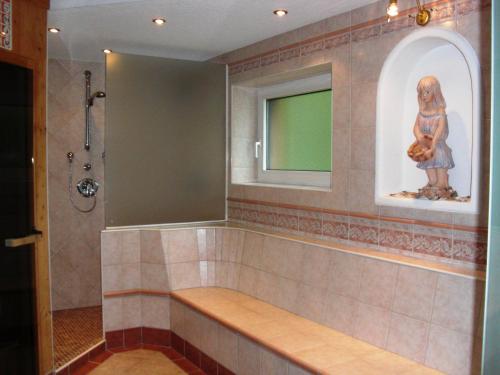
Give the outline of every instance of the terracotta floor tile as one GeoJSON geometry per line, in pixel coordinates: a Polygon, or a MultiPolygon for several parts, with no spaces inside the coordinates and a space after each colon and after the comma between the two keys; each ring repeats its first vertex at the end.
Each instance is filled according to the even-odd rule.
{"type": "Polygon", "coordinates": [[[180,368],[177,364],[167,358],[162,352],[142,349],[115,354],[90,372],[91,375],[115,375],[119,374],[136,375],[181,375],[189,373],[180,368]]]}

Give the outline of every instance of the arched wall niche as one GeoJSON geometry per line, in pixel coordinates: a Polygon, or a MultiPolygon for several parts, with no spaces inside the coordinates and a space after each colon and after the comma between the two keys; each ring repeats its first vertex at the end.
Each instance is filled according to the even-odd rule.
{"type": "Polygon", "coordinates": [[[407,207],[421,209],[468,213],[477,213],[479,205],[480,151],[481,108],[480,73],[480,65],[475,51],[466,39],[456,32],[440,28],[427,28],[415,32],[406,37],[392,50],[383,66],[379,80],[377,96],[376,168],[375,202],[380,205],[407,207]],[[413,128],[418,111],[417,84],[421,78],[430,75],[437,77],[441,84],[442,91],[446,101],[449,131],[447,143],[451,148],[456,167],[449,170],[450,184],[461,196],[471,196],[470,201],[464,202],[393,197],[389,194],[405,191],[416,191],[428,182],[425,171],[418,169],[415,162],[406,155],[407,148],[414,141],[413,128]]]}

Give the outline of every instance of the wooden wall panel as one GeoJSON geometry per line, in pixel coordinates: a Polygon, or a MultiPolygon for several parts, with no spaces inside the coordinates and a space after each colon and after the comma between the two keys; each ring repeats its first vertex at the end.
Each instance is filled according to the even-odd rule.
{"type": "Polygon", "coordinates": [[[52,323],[50,303],[48,235],[47,198],[46,143],[46,75],[47,57],[46,52],[47,38],[47,10],[49,6],[49,0],[13,0],[12,9],[13,14],[12,27],[12,50],[10,51],[0,49],[0,60],[30,68],[34,70],[34,141],[35,177],[34,201],[35,205],[35,227],[44,233],[37,242],[35,250],[35,269],[38,349],[39,363],[39,374],[46,374],[52,371],[53,364],[52,349],[52,323]]]}

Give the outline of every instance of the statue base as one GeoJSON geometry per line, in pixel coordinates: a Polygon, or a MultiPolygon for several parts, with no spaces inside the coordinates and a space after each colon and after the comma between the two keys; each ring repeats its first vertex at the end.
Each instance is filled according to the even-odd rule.
{"type": "Polygon", "coordinates": [[[447,188],[442,188],[430,186],[426,186],[421,188],[416,192],[403,191],[399,193],[390,194],[391,197],[402,198],[422,199],[433,200],[442,200],[462,202],[469,202],[471,197],[469,196],[464,197],[460,197],[458,194],[451,186],[447,188]]]}

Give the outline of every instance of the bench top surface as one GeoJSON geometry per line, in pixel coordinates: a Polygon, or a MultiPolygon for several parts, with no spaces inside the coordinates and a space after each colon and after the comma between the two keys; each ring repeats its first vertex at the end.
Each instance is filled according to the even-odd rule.
{"type": "Polygon", "coordinates": [[[354,374],[387,375],[391,374],[406,375],[428,375],[441,373],[398,355],[379,348],[289,312],[257,299],[233,290],[213,287],[207,287],[172,291],[171,296],[175,299],[245,336],[310,371],[323,374],[354,374]]]}

